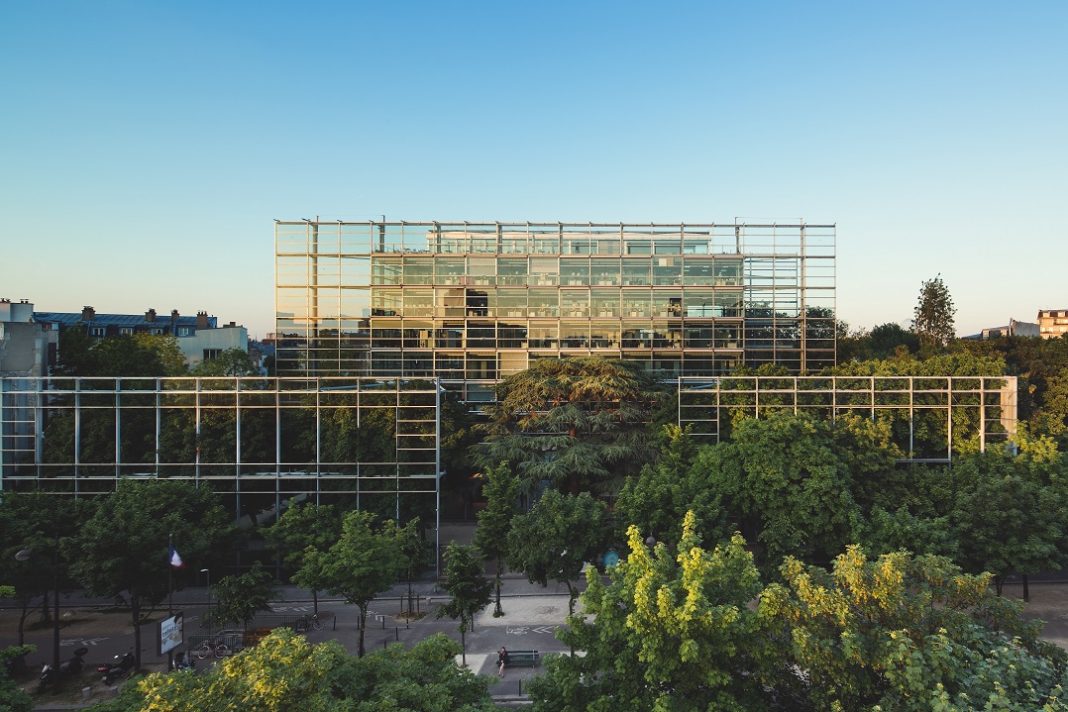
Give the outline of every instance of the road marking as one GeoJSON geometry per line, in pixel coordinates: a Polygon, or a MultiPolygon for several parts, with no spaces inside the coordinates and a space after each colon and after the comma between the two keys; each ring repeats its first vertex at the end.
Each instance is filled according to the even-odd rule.
{"type": "Polygon", "coordinates": [[[276,605],[271,607],[271,610],[276,613],[287,612],[287,611],[304,613],[310,610],[308,606],[283,606],[276,605]]]}
{"type": "Polygon", "coordinates": [[[97,637],[99,638],[79,639],[65,639],[60,641],[60,647],[69,647],[77,645],[81,647],[97,646],[99,643],[111,639],[108,637],[97,637]]]}
{"type": "Polygon", "coordinates": [[[554,626],[542,626],[535,628],[533,628],[531,632],[543,634],[549,634],[554,633],[559,626],[552,625],[554,626]]]}
{"type": "Polygon", "coordinates": [[[544,626],[532,627],[528,626],[516,627],[506,627],[506,634],[516,635],[539,634],[553,634],[559,626],[544,626]]]}

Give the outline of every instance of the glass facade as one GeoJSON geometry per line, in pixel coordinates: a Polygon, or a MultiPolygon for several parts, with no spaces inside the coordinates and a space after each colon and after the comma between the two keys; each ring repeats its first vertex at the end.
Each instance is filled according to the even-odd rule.
{"type": "Polygon", "coordinates": [[[406,377],[438,376],[446,387],[462,390],[465,401],[492,399],[492,383],[540,358],[599,355],[639,361],[657,377],[717,376],[741,364],[779,363],[793,372],[811,372],[835,363],[835,229],[833,225],[777,224],[641,225],[278,221],[276,225],[276,322],[278,375],[406,377]]]}

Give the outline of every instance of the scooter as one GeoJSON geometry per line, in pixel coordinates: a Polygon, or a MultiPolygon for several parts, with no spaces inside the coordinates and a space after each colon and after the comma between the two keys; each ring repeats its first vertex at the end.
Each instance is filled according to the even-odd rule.
{"type": "Polygon", "coordinates": [[[87,647],[81,647],[73,651],[73,657],[59,665],[58,670],[48,663],[43,666],[40,676],[37,691],[41,692],[48,687],[56,685],[61,679],[79,674],[84,667],[84,656],[89,652],[87,647]]]}
{"type": "Polygon", "coordinates": [[[134,663],[134,657],[132,653],[128,651],[123,655],[115,655],[115,662],[100,666],[98,666],[97,671],[104,674],[102,679],[104,683],[109,686],[113,685],[117,680],[133,669],[134,663]]]}

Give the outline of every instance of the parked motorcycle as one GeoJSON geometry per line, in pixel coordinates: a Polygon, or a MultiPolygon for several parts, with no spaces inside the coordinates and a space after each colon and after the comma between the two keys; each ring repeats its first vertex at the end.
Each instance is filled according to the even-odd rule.
{"type": "Polygon", "coordinates": [[[50,664],[45,664],[42,668],[37,689],[39,693],[49,687],[55,687],[62,679],[80,674],[84,667],[84,657],[89,651],[85,646],[74,650],[73,655],[70,659],[60,664],[58,670],[50,664]]]}
{"type": "Polygon", "coordinates": [[[134,657],[132,653],[128,651],[123,655],[115,655],[115,662],[97,667],[98,672],[103,673],[103,682],[109,686],[132,670],[134,665],[134,657]]]}

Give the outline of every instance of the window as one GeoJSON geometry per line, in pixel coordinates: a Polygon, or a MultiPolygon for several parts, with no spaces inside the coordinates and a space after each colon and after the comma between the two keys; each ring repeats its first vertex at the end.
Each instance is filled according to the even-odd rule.
{"type": "Polygon", "coordinates": [[[209,361],[217,358],[221,355],[222,349],[203,349],[203,361],[209,361]]]}

